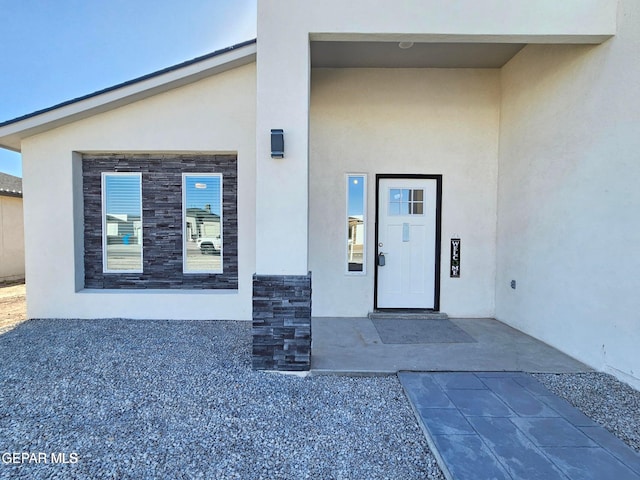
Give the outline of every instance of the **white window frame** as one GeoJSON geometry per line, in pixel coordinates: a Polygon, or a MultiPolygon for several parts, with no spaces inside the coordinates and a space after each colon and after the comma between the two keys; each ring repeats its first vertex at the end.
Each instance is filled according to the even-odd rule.
{"type": "Polygon", "coordinates": [[[224,269],[224,243],[223,220],[224,216],[223,195],[223,177],[221,173],[214,173],[182,172],[182,245],[183,259],[182,263],[183,269],[183,274],[216,274],[223,273],[224,269]],[[186,221],[187,223],[186,214],[187,209],[186,202],[186,178],[191,176],[204,177],[212,177],[219,178],[220,182],[219,196],[220,208],[220,238],[221,242],[220,251],[220,268],[215,270],[187,270],[187,253],[186,244],[187,238],[186,221]]]}
{"type": "Polygon", "coordinates": [[[346,184],[345,200],[344,235],[344,249],[343,260],[345,263],[345,275],[352,276],[362,276],[367,274],[367,220],[368,184],[367,173],[355,173],[351,172],[345,174],[345,186],[346,184]],[[362,271],[349,271],[349,264],[348,260],[349,250],[349,193],[350,179],[353,177],[362,177],[363,183],[363,231],[363,266],[362,271]]]}
{"type": "Polygon", "coordinates": [[[108,268],[107,253],[107,229],[106,194],[106,176],[123,176],[136,177],[138,178],[140,197],[140,220],[141,226],[143,225],[142,208],[142,174],[138,172],[101,172],[101,204],[102,210],[101,214],[102,228],[102,247],[103,273],[117,274],[128,273],[143,273],[143,262],[144,256],[143,247],[141,243],[140,256],[140,261],[141,269],[122,270],[124,269],[110,270],[108,268]]]}

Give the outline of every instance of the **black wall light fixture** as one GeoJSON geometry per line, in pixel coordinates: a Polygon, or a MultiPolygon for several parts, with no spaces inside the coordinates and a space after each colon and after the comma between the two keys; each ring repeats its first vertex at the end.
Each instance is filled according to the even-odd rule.
{"type": "Polygon", "coordinates": [[[271,158],[284,158],[284,138],[282,129],[271,129],[271,158]]]}

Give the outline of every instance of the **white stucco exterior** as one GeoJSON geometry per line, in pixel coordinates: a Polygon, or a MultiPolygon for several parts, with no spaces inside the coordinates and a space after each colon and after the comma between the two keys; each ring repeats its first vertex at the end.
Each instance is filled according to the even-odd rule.
{"type": "Polygon", "coordinates": [[[251,276],[255,270],[255,81],[255,64],[249,64],[174,90],[31,137],[23,142],[23,163],[25,206],[30,220],[26,226],[26,268],[28,279],[28,317],[94,318],[98,317],[206,319],[214,318],[247,320],[251,318],[251,276]],[[75,152],[211,152],[238,152],[239,291],[108,291],[86,290],[82,288],[83,274],[82,213],[77,200],[81,197],[80,154],[75,152]],[[49,239],[43,248],[42,238],[49,239]]]}
{"type": "Polygon", "coordinates": [[[615,374],[640,387],[640,321],[639,317],[640,263],[640,192],[637,181],[640,176],[640,91],[638,87],[640,76],[640,3],[633,1],[620,1],[617,36],[600,46],[527,46],[501,70],[502,94],[498,205],[498,261],[496,285],[497,318],[565,351],[588,364],[615,374]],[[509,288],[511,278],[517,281],[516,291],[509,288]]]}
{"type": "Polygon", "coordinates": [[[458,0],[404,0],[401,4],[371,0],[258,0],[258,41],[165,73],[0,127],[0,145],[23,152],[29,317],[228,319],[250,320],[252,316],[252,274],[303,276],[312,271],[313,316],[364,316],[374,308],[376,174],[442,175],[440,310],[454,317],[494,317],[545,341],[584,362],[640,387],[640,324],[637,318],[639,280],[640,191],[637,187],[640,120],[640,6],[635,0],[458,0]],[[81,153],[238,153],[238,290],[88,290],[84,288],[81,153]],[[309,43],[318,41],[514,44],[527,44],[501,68],[313,68],[309,43]],[[345,174],[367,174],[366,272],[362,275],[347,274],[345,263],[347,226],[345,174]],[[449,239],[462,239],[461,278],[449,277],[449,239]],[[270,156],[270,129],[284,129],[285,155],[281,160],[270,156]]]}
{"type": "Polygon", "coordinates": [[[600,42],[615,32],[615,0],[570,0],[559,5],[555,0],[529,1],[525,0],[459,1],[454,4],[437,0],[406,0],[399,9],[397,3],[368,0],[317,0],[301,2],[297,0],[260,0],[258,4],[258,66],[257,89],[259,99],[256,124],[257,144],[257,197],[271,200],[257,205],[257,234],[263,240],[257,244],[257,272],[269,274],[305,274],[308,269],[308,253],[305,249],[308,236],[308,197],[310,57],[309,39],[332,40],[345,39],[474,42],[600,42]],[[274,128],[285,129],[286,158],[275,162],[270,159],[269,131],[274,128]],[[291,252],[290,244],[297,245],[291,252]]]}
{"type": "Polygon", "coordinates": [[[0,282],[20,280],[25,278],[25,269],[24,258],[25,254],[24,239],[24,230],[23,197],[9,196],[0,194],[0,282]]]}
{"type": "Polygon", "coordinates": [[[309,191],[309,263],[313,276],[313,309],[316,316],[364,316],[373,309],[375,241],[375,174],[443,174],[441,310],[455,317],[492,317],[494,313],[494,298],[498,129],[500,113],[500,92],[499,71],[494,69],[319,69],[313,71],[311,89],[309,191]],[[367,202],[367,275],[345,275],[346,197],[345,173],[364,173],[368,175],[367,202]],[[464,238],[465,273],[460,279],[450,279],[448,270],[449,238],[464,238]]]}

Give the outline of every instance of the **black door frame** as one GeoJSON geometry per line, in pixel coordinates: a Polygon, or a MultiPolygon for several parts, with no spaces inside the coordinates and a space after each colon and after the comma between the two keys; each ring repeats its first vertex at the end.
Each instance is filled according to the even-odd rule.
{"type": "Polygon", "coordinates": [[[375,206],[375,247],[373,250],[373,265],[375,266],[374,275],[374,310],[391,311],[406,310],[411,311],[422,310],[439,311],[440,307],[440,284],[441,262],[441,222],[442,200],[442,174],[376,174],[375,206]],[[379,309],[377,304],[378,300],[378,266],[377,259],[379,251],[378,243],[379,207],[380,179],[417,179],[436,180],[436,214],[435,245],[435,268],[434,291],[434,309],[415,309],[389,308],[379,309]]]}

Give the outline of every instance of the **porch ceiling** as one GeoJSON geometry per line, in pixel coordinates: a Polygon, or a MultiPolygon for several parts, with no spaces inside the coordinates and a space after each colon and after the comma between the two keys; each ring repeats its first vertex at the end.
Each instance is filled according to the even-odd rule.
{"type": "Polygon", "coordinates": [[[416,42],[409,48],[401,49],[398,41],[311,41],[311,66],[318,68],[500,68],[524,47],[525,43],[424,43],[416,42]]]}

